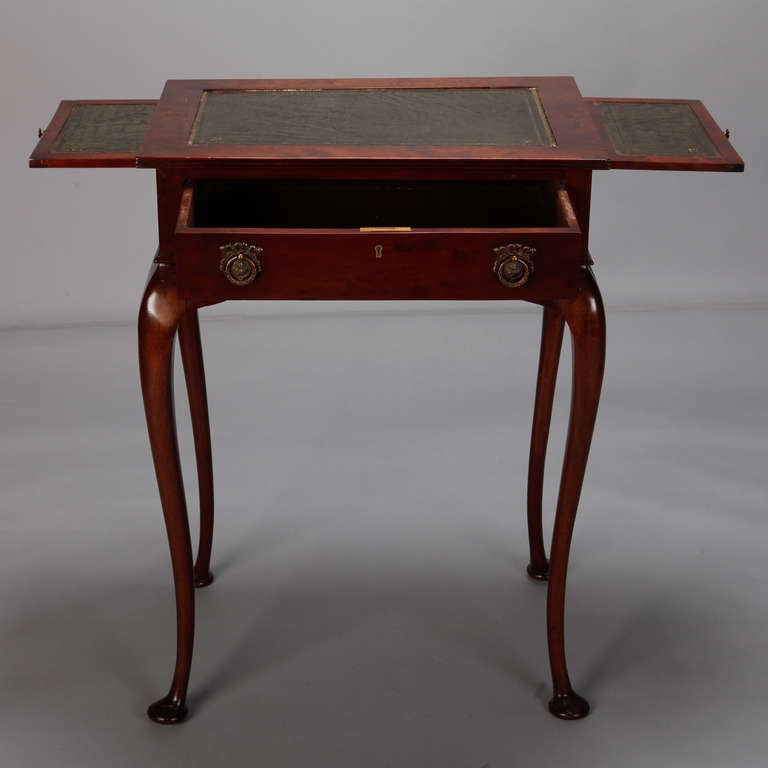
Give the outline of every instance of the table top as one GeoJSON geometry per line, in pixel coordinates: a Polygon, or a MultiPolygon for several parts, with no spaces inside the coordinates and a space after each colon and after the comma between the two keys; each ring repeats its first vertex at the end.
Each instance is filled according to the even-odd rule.
{"type": "Polygon", "coordinates": [[[313,80],[169,80],[159,101],[63,102],[32,156],[30,165],[135,165],[141,167],[294,166],[298,169],[329,162],[395,166],[447,164],[482,167],[493,165],[512,170],[561,167],[600,168],[645,168],[679,170],[743,170],[743,162],[701,102],[689,100],[584,99],[572,77],[536,77],[528,78],[464,78],[313,80]]]}

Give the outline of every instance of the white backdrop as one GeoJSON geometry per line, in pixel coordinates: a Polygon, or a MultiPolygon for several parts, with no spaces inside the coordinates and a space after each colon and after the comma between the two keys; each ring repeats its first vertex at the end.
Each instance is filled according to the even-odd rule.
{"type": "MultiPolygon", "coordinates": [[[[39,127],[44,127],[62,98],[157,98],[167,78],[230,77],[282,77],[575,75],[583,95],[698,98],[703,100],[745,159],[747,174],[712,174],[605,171],[595,173],[591,249],[608,305],[752,304],[765,302],[768,278],[762,229],[766,208],[765,132],[768,7],[763,0],[666,0],[625,6],[615,0],[593,0],[588,3],[493,0],[366,3],[361,0],[239,2],[70,0],[65,3],[27,0],[0,11],[0,38],[2,115],[0,205],[3,243],[0,288],[0,327],[133,320],[144,278],[156,244],[153,173],[146,170],[100,170],[28,169],[26,163],[39,127]]],[[[259,313],[269,308],[229,303],[212,311],[259,313]]]]}

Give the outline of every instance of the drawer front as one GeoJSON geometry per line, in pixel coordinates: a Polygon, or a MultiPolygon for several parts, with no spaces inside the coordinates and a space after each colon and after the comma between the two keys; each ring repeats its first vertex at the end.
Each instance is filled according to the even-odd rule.
{"type": "Polygon", "coordinates": [[[227,232],[178,234],[176,254],[179,287],[186,298],[207,301],[238,299],[512,299],[537,300],[574,295],[577,266],[587,263],[579,234],[571,232],[535,233],[523,230],[472,232],[447,230],[436,232],[277,232],[237,230],[227,232]]]}

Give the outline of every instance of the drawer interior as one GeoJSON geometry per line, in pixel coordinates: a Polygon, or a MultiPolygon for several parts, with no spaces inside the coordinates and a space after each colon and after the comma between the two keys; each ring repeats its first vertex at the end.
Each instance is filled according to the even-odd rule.
{"type": "Polygon", "coordinates": [[[448,228],[540,228],[568,226],[557,186],[551,181],[527,180],[495,181],[397,181],[242,179],[199,179],[190,182],[192,200],[186,225],[197,228],[367,228],[371,227],[448,228]]]}

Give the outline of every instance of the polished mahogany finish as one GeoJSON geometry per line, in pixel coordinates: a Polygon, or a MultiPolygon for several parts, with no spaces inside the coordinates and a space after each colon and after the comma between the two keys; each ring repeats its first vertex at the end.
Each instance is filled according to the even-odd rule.
{"type": "Polygon", "coordinates": [[[586,715],[590,709],[587,702],[573,692],[567,671],[564,638],[565,586],[571,539],[599,402],[605,362],[605,318],[601,296],[591,270],[582,269],[583,290],[574,300],[553,302],[553,309],[563,317],[571,333],[573,365],[570,417],[550,554],[547,611],[547,627],[554,694],[549,706],[552,714],[565,719],[577,719],[586,715]]]}
{"type": "Polygon", "coordinates": [[[513,166],[562,166],[592,168],[607,167],[604,143],[595,126],[590,107],[582,98],[573,77],[538,77],[529,78],[466,78],[287,80],[168,80],[138,159],[139,167],[182,167],[186,169],[226,165],[266,170],[288,162],[294,174],[320,165],[358,163],[365,169],[362,177],[376,178],[374,168],[385,165],[416,166],[423,169],[446,164],[451,167],[498,165],[509,171],[513,166]],[[206,93],[239,93],[288,91],[305,95],[308,102],[319,89],[326,92],[357,92],[384,91],[396,96],[398,92],[409,92],[411,105],[419,91],[451,91],[456,107],[447,102],[426,104],[420,124],[439,134],[444,130],[432,128],[450,122],[491,123],[492,115],[469,111],[462,107],[461,93],[466,90],[473,99],[478,90],[534,89],[544,114],[541,119],[554,137],[554,145],[548,141],[520,144],[517,129],[511,131],[507,144],[500,138],[489,144],[467,144],[461,131],[455,142],[432,144],[416,136],[411,143],[380,143],[380,136],[396,135],[397,112],[391,118],[391,130],[382,131],[380,126],[371,126],[368,141],[363,134],[350,144],[345,113],[328,111],[323,118],[312,105],[303,106],[300,99],[290,106],[294,120],[323,122],[317,133],[329,131],[325,123],[339,123],[338,137],[329,136],[324,143],[274,143],[275,128],[267,125],[262,142],[257,136],[244,143],[194,143],[196,123],[204,117],[206,93]]]}
{"type": "Polygon", "coordinates": [[[199,547],[193,571],[195,587],[208,586],[213,580],[213,575],[210,570],[214,514],[214,498],[211,441],[207,395],[197,308],[189,308],[179,319],[178,335],[191,415],[198,479],[200,518],[199,547]]]}
{"type": "MultiPolygon", "coordinates": [[[[590,263],[567,189],[544,183],[542,191],[527,183],[521,194],[539,198],[537,215],[521,214],[513,202],[497,215],[514,224],[516,217],[549,226],[493,227],[421,227],[359,226],[372,223],[388,197],[402,187],[404,197],[411,185],[403,184],[370,194],[369,210],[360,212],[357,221],[345,212],[346,188],[338,204],[319,214],[312,202],[303,207],[298,193],[291,213],[301,224],[305,218],[316,226],[287,226],[280,209],[275,214],[283,226],[240,227],[234,226],[196,226],[195,217],[206,218],[195,203],[193,187],[184,188],[175,232],[174,255],[178,270],[179,289],[186,298],[202,302],[228,299],[524,299],[532,301],[573,296],[578,290],[577,272],[564,269],[590,263]],[[495,248],[515,242],[534,249],[535,275],[519,290],[503,286],[494,275],[495,248]],[[220,270],[220,247],[229,240],[258,244],[262,272],[248,285],[234,285],[220,270]],[[317,227],[318,215],[325,216],[332,226],[341,208],[347,226],[356,221],[358,228],[333,226],[317,227]]],[[[473,222],[459,211],[444,213],[445,195],[435,211],[414,201],[409,219],[396,221],[404,225],[422,215],[437,215],[426,223],[473,222]]],[[[459,196],[478,195],[485,184],[471,183],[456,190],[459,196]]],[[[449,182],[436,183],[418,193],[440,198],[440,192],[449,182]]],[[[236,212],[205,223],[224,224],[232,217],[240,223],[236,212]]],[[[498,195],[513,198],[513,190],[492,186],[498,195]]],[[[259,211],[263,208],[256,200],[251,209],[259,211]]],[[[326,196],[335,199],[330,183],[326,196]]],[[[361,195],[356,184],[350,193],[361,195]]],[[[224,210],[232,210],[233,204],[228,202],[224,210]]]]}
{"type": "Polygon", "coordinates": [[[156,168],[159,245],[139,313],[139,361],[148,432],[170,548],[177,612],[176,660],[169,693],[149,707],[148,716],[157,723],[179,723],[185,718],[194,636],[194,588],[210,584],[214,505],[211,441],[198,308],[225,300],[324,299],[426,299],[525,300],[543,306],[542,337],[530,448],[527,507],[531,578],[547,583],[547,629],[553,695],[548,708],[558,719],[582,719],[590,705],[574,691],[567,670],[564,635],[565,590],[571,539],[597,412],[605,362],[605,316],[588,249],[592,171],[607,168],[739,171],[744,164],[700,101],[583,99],[571,77],[445,79],[169,81],[159,102],[63,102],[30,159],[31,166],[135,166],[156,168]],[[542,528],[543,477],[558,364],[566,327],[573,345],[572,391],[568,431],[549,557],[542,528]],[[177,442],[173,392],[173,344],[178,334],[193,426],[201,520],[197,558],[194,562],[177,442]]]}
{"type": "Polygon", "coordinates": [[[540,357],[537,381],[529,459],[527,502],[530,561],[526,571],[533,579],[544,580],[548,579],[549,564],[546,557],[542,526],[542,507],[545,461],[555,389],[565,323],[564,316],[555,302],[546,302],[543,307],[540,357]]]}
{"type": "Polygon", "coordinates": [[[185,703],[193,649],[194,623],[193,567],[189,525],[178,448],[173,391],[173,355],[174,341],[181,319],[190,308],[178,295],[173,267],[158,265],[153,268],[140,307],[138,326],[139,332],[139,365],[148,432],[170,548],[176,600],[177,624],[177,655],[171,687],[167,695],[151,705],[148,711],[149,717],[159,723],[177,723],[188,714],[185,703]]]}

